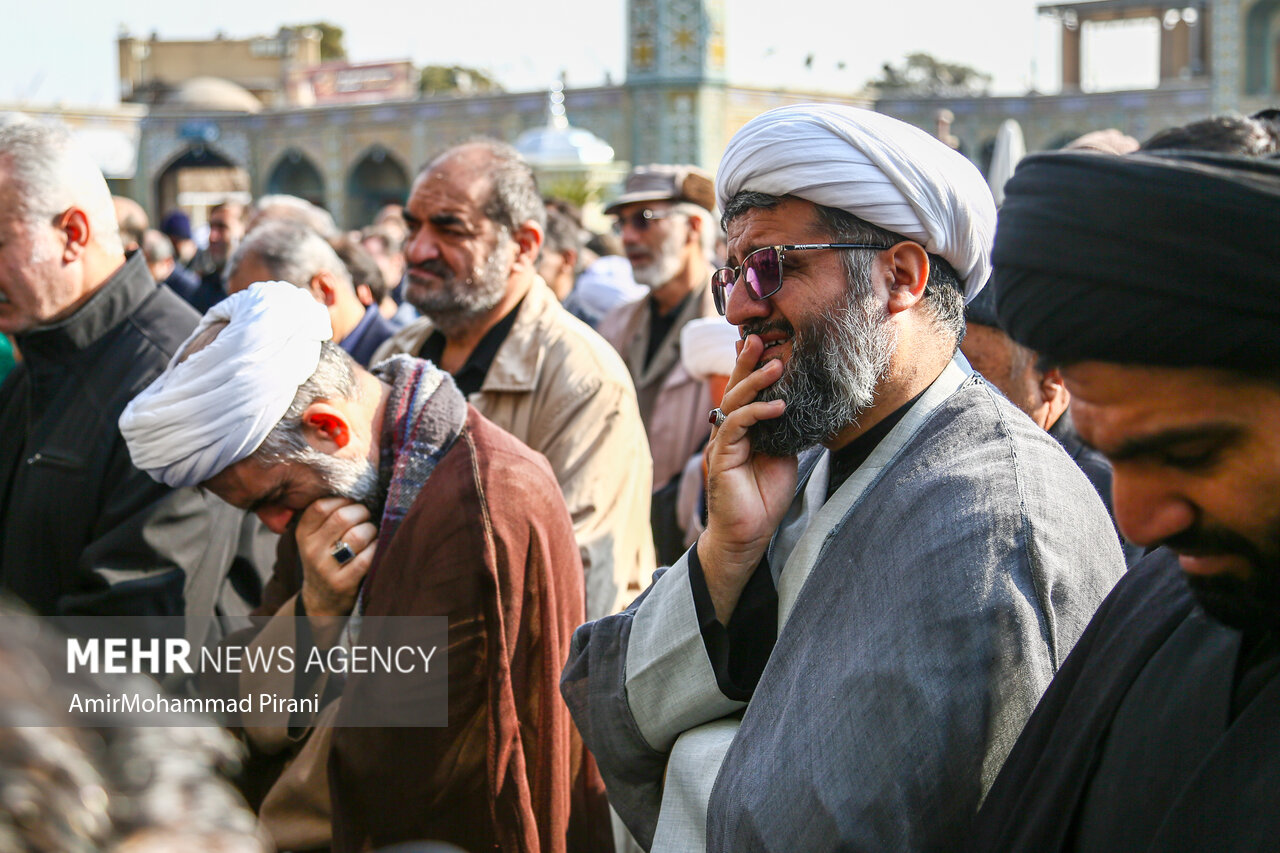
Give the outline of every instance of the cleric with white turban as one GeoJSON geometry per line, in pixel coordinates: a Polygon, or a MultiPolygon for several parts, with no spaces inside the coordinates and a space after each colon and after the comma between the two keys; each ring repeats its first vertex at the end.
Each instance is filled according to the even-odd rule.
{"type": "Polygon", "coordinates": [[[722,210],[736,194],[747,191],[800,198],[820,205],[844,210],[871,224],[920,243],[928,252],[949,261],[963,283],[966,302],[976,295],[988,279],[997,212],[989,189],[978,169],[963,156],[921,130],[884,114],[842,105],[802,104],[773,109],[748,122],[732,139],[722,159],[716,179],[717,201],[722,210]]]}
{"type": "Polygon", "coordinates": [[[259,282],[212,307],[160,376],[125,408],[118,422],[135,465],[160,482],[175,488],[199,484],[252,454],[286,413],[299,387],[318,367],[322,342],[333,338],[328,312],[307,291],[283,282],[259,282]],[[227,324],[211,343],[184,359],[191,344],[215,324],[227,324]]]}
{"type": "Polygon", "coordinates": [[[988,278],[996,209],[986,182],[966,159],[916,128],[879,114],[829,104],[774,109],[747,123],[728,145],[716,180],[730,263],[711,282],[721,310],[740,335],[736,343],[722,325],[686,326],[690,372],[730,373],[727,390],[707,419],[715,426],[691,482],[705,487],[705,516],[696,518],[696,499],[680,505],[681,522],[693,515],[703,526],[697,538],[626,611],[580,626],[573,640],[560,689],[604,777],[614,809],[643,848],[654,851],[961,850],[989,780],[1028,719],[1038,697],[1123,567],[1115,530],[1088,480],[1054,440],[972,371],[956,349],[963,327],[961,295],[975,296],[988,278]],[[836,255],[847,249],[874,249],[876,254],[836,255]]]}

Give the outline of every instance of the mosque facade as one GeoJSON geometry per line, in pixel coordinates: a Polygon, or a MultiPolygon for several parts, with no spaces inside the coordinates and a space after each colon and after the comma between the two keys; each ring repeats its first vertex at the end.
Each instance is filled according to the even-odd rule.
{"type": "Polygon", "coordinates": [[[1029,151],[1057,147],[1090,130],[1112,126],[1141,139],[1158,129],[1229,110],[1252,112],[1280,101],[1280,0],[1109,0],[1041,5],[1040,13],[1058,18],[1062,31],[1063,91],[1053,95],[951,98],[873,98],[871,94],[776,90],[735,85],[726,76],[725,0],[627,0],[627,79],[621,84],[558,91],[559,118],[549,115],[547,91],[303,105],[265,105],[236,82],[199,77],[173,87],[145,108],[125,103],[119,111],[61,113],[78,131],[131,126],[137,154],[131,166],[109,173],[115,189],[138,199],[153,216],[181,204],[200,222],[208,205],[222,196],[245,197],[280,192],[303,196],[329,209],[340,224],[358,228],[385,202],[403,199],[415,170],[435,152],[476,134],[512,141],[557,132],[583,152],[583,171],[593,192],[608,193],[599,176],[620,177],[629,163],[688,162],[714,169],[729,137],[751,117],[778,105],[817,101],[875,108],[935,133],[940,113],[952,114],[949,130],[965,153],[984,167],[1000,123],[1011,117],[1020,121],[1029,151]],[[1080,32],[1093,22],[1151,16],[1162,22],[1159,86],[1136,91],[1086,92],[1079,87],[1080,32]],[[614,163],[608,170],[585,160],[602,145],[613,150],[614,163]]]}

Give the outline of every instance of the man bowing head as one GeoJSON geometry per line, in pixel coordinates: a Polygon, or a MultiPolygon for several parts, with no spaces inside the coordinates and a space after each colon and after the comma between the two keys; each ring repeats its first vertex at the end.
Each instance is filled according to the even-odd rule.
{"type": "MultiPolygon", "coordinates": [[[[286,758],[287,767],[262,800],[261,820],[281,849],[359,850],[422,838],[450,841],[467,849],[573,850],[586,824],[570,820],[570,802],[583,803],[592,774],[564,707],[545,698],[554,694],[554,674],[584,607],[583,580],[571,521],[547,461],[471,409],[449,376],[428,361],[400,355],[366,372],[332,341],[328,312],[305,291],[281,282],[257,283],[213,306],[165,372],[127,407],[119,422],[136,465],[170,486],[201,484],[235,506],[255,511],[282,539],[280,558],[260,609],[252,615],[258,646],[291,645],[296,661],[340,643],[372,645],[385,617],[443,616],[448,626],[447,690],[433,693],[418,680],[404,686],[409,695],[447,702],[447,726],[438,728],[342,727],[359,710],[361,678],[349,676],[334,700],[314,714],[256,715],[245,731],[253,749],[286,758]]],[[[239,694],[308,695],[315,688],[300,669],[266,675],[248,669],[239,676],[239,694]]]]}
{"type": "Polygon", "coordinates": [[[1061,364],[1080,436],[1111,459],[1116,520],[1128,540],[1155,550],[1125,576],[1101,608],[1019,739],[981,814],[975,848],[990,851],[1274,850],[1280,831],[1275,795],[1280,782],[1280,361],[1280,290],[1277,274],[1280,219],[1280,162],[1217,154],[1167,153],[1110,158],[1076,154],[1038,155],[1024,160],[1009,185],[995,250],[999,321],[1014,339],[1061,364]]]}

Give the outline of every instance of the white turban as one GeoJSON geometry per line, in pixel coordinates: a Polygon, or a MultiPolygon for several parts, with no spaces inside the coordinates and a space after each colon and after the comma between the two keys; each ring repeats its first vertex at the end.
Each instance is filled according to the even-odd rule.
{"type": "Polygon", "coordinates": [[[740,338],[739,329],[721,317],[691,319],[681,330],[680,341],[680,357],[685,370],[696,379],[705,380],[713,375],[730,376],[737,357],[736,343],[740,338]]]}
{"type": "Polygon", "coordinates": [[[920,243],[927,251],[947,259],[962,279],[966,302],[974,297],[988,279],[997,212],[988,186],[977,168],[964,157],[920,129],[880,113],[839,105],[803,104],[773,109],[751,120],[731,139],[718,170],[716,186],[718,202],[722,210],[732,197],[745,190],[780,196],[792,195],[820,205],[842,209],[870,223],[920,243]]]}
{"type": "Polygon", "coordinates": [[[129,403],[118,421],[135,466],[174,488],[202,483],[254,452],[287,411],[300,387],[318,367],[322,342],[333,338],[328,311],[305,290],[283,282],[260,282],[212,306],[160,376],[129,403]],[[228,323],[209,345],[178,364],[190,343],[212,324],[228,323]]]}

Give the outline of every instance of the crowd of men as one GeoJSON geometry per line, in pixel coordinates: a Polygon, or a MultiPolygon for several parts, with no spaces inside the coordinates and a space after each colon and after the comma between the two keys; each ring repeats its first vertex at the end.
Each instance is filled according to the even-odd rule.
{"type": "Polygon", "coordinates": [[[0,685],[14,704],[3,726],[60,726],[56,750],[28,734],[6,740],[0,834],[38,849],[49,825],[91,849],[157,834],[202,849],[358,850],[651,851],[957,850],[1002,851],[1264,850],[1280,837],[1280,430],[1279,117],[1210,117],[1139,142],[1109,130],[1022,161],[998,208],[978,167],[929,133],[869,110],[809,103],[766,111],[734,134],[714,175],[692,164],[637,165],[605,208],[615,233],[591,234],[572,204],[540,196],[532,170],[508,144],[479,138],[442,150],[364,230],[344,233],[320,206],[286,195],[213,206],[203,247],[185,213],[169,211],[154,230],[140,204],[117,196],[64,129],[17,114],[0,115],[0,331],[17,359],[0,386],[0,590],[40,619],[81,636],[90,617],[131,637],[179,635],[193,647],[305,658],[443,635],[448,663],[435,680],[293,669],[163,677],[172,696],[290,698],[198,738],[169,737],[160,749],[194,756],[185,772],[215,805],[198,821],[139,807],[117,750],[157,754],[57,706],[57,656],[12,653],[0,685]],[[71,775],[102,793],[76,801],[30,780],[71,775]],[[391,719],[438,706],[440,726],[391,719]],[[13,779],[45,792],[22,806],[13,779]]]}

